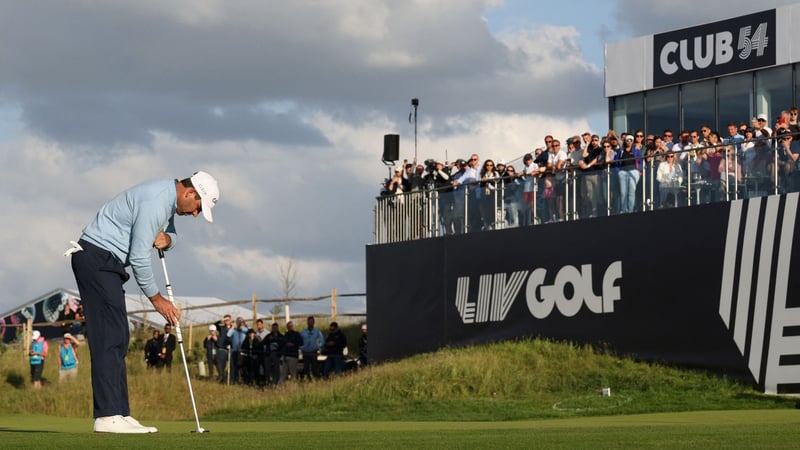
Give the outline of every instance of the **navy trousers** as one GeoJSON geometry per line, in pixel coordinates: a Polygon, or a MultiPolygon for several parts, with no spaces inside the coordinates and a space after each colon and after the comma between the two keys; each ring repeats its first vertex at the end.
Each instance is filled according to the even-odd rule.
{"type": "Polygon", "coordinates": [[[82,250],[73,254],[71,262],[84,309],[86,324],[86,333],[90,350],[91,362],[91,379],[93,391],[94,418],[116,415],[130,416],[125,358],[129,341],[129,332],[123,285],[130,277],[122,265],[112,253],[81,239],[82,250]]]}

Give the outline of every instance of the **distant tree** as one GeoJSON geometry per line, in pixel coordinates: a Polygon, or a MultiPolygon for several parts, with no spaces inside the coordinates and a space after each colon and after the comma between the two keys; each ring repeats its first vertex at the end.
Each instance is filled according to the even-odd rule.
{"type": "MultiPolygon", "coordinates": [[[[279,260],[278,265],[281,287],[281,295],[285,302],[285,303],[289,303],[289,299],[295,295],[297,272],[297,268],[295,262],[292,258],[279,260]]],[[[277,315],[281,313],[283,306],[282,304],[276,304],[270,311],[273,315],[277,315]]]]}

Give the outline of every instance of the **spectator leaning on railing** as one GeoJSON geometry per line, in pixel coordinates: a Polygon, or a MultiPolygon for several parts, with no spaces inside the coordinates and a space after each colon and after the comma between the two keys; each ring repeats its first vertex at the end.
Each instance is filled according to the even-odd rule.
{"type": "MultiPolygon", "coordinates": [[[[544,138],[545,146],[523,156],[519,170],[510,173],[499,163],[494,168],[491,159],[481,161],[476,153],[466,160],[458,159],[450,165],[431,159],[420,165],[405,162],[394,178],[383,180],[381,195],[401,194],[413,189],[435,190],[437,195],[423,197],[437,199],[437,235],[534,224],[534,220],[557,221],[570,217],[587,217],[648,209],[650,199],[655,206],[686,204],[689,196],[693,204],[719,200],[741,195],[761,195],[777,187],[781,193],[800,189],[800,171],[797,164],[800,142],[797,137],[785,136],[789,132],[800,133],[797,107],[792,107],[778,115],[772,130],[766,113],[758,113],[751,123],[730,121],[724,130],[725,138],[704,123],[697,129],[684,129],[674,136],[671,129],[655,134],[637,130],[633,133],[609,131],[603,139],[587,132],[566,137],[562,148],[559,140],[548,134],[544,138]],[[733,190],[728,181],[721,179],[726,171],[736,180],[741,177],[742,187],[733,190]],[[733,163],[725,150],[725,146],[733,147],[733,163]],[[566,191],[570,197],[570,205],[565,205],[566,191]]],[[[424,199],[420,209],[427,207],[424,199]]]]}

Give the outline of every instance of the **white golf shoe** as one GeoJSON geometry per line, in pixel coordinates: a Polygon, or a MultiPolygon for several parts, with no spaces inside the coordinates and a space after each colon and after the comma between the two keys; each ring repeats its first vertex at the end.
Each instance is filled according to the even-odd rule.
{"type": "Polygon", "coordinates": [[[95,419],[94,428],[94,432],[101,433],[137,434],[145,434],[150,432],[147,428],[135,425],[131,422],[127,421],[120,415],[113,416],[101,417],[95,419]]]}
{"type": "Polygon", "coordinates": [[[133,425],[138,426],[144,428],[148,430],[148,433],[155,433],[159,430],[155,427],[145,426],[143,425],[137,420],[131,416],[126,416],[122,418],[129,423],[133,425]]]}

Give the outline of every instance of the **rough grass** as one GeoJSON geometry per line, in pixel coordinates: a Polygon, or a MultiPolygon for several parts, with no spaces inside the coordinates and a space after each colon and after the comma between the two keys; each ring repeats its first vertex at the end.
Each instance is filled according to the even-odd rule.
{"type": "MultiPolygon", "coordinates": [[[[500,421],[681,411],[795,408],[795,398],[762,395],[748,385],[716,375],[638,362],[587,346],[543,340],[523,340],[458,349],[447,349],[369,368],[325,382],[307,383],[289,383],[277,389],[260,389],[237,386],[224,386],[210,381],[192,378],[200,417],[212,420],[261,421],[267,418],[296,421],[500,421]],[[600,387],[612,387],[612,397],[601,397],[600,387]]],[[[12,347],[0,357],[0,409],[6,413],[91,418],[92,410],[88,347],[79,348],[80,378],[72,383],[58,384],[56,363],[51,357],[46,364],[44,389],[35,392],[30,385],[27,362],[20,349],[12,347]]],[[[194,419],[178,350],[172,372],[147,371],[139,350],[128,357],[128,376],[132,413],[141,420],[194,419]]]]}

